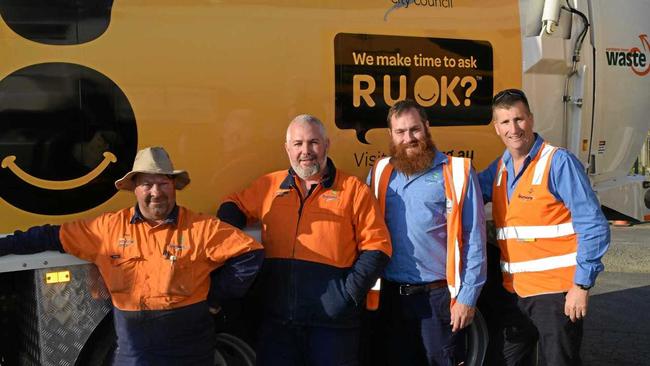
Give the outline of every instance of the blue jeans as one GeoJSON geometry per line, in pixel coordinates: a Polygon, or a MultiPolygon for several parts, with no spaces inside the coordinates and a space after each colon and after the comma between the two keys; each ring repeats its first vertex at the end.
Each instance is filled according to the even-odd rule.
{"type": "Polygon", "coordinates": [[[358,366],[359,344],[359,328],[336,328],[299,325],[289,325],[271,321],[265,321],[260,328],[257,350],[257,366],[358,366]]]}

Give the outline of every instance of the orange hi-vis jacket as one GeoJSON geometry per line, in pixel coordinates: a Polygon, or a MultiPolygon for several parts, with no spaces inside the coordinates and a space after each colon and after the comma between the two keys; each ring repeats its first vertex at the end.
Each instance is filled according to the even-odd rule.
{"type": "MultiPolygon", "coordinates": [[[[462,213],[463,202],[467,192],[471,163],[470,159],[448,156],[448,162],[443,164],[443,173],[445,188],[447,219],[447,246],[446,277],[450,294],[453,300],[458,295],[461,285],[460,277],[462,268],[461,254],[463,241],[462,213]]],[[[385,215],[386,209],[386,193],[394,167],[390,163],[390,157],[385,157],[377,162],[371,176],[371,187],[379,202],[380,208],[385,215]]]]}
{"type": "Polygon", "coordinates": [[[298,259],[340,268],[346,268],[352,266],[361,250],[379,250],[390,256],[391,248],[384,221],[375,215],[375,201],[369,194],[367,186],[356,178],[337,169],[333,183],[328,187],[320,185],[302,202],[305,192],[298,192],[295,187],[286,183],[295,179],[284,170],[268,174],[253,182],[251,186],[241,192],[230,195],[224,200],[236,203],[251,222],[262,220],[262,241],[267,259],[280,258],[298,259]]]}
{"type": "Polygon", "coordinates": [[[548,187],[552,157],[557,148],[544,143],[522,175],[508,203],[507,182],[507,172],[501,160],[497,168],[497,176],[493,184],[493,217],[496,225],[497,237],[501,252],[501,267],[503,274],[504,286],[508,291],[517,293],[520,297],[525,297],[543,294],[566,292],[571,288],[576,267],[577,239],[573,228],[571,214],[568,208],[554,197],[548,187]]]}
{"type": "Polygon", "coordinates": [[[260,177],[244,190],[226,197],[224,204],[236,206],[249,223],[260,221],[262,225],[262,241],[265,251],[264,264],[256,285],[262,294],[263,303],[260,307],[266,318],[296,324],[335,327],[359,326],[361,310],[360,304],[392,253],[390,237],[377,203],[369,188],[357,178],[336,169],[332,161],[328,159],[328,173],[318,185],[312,187],[311,192],[305,192],[293,170],[274,172],[260,177]]]}
{"type": "Polygon", "coordinates": [[[230,258],[255,250],[263,249],[260,244],[230,225],[210,216],[193,212],[179,205],[176,222],[169,222],[153,227],[143,221],[133,220],[135,208],[124,209],[113,213],[107,213],[95,218],[67,223],[61,226],[59,237],[65,252],[96,264],[111,295],[114,306],[118,309],[130,311],[172,309],[194,304],[206,300],[210,284],[210,272],[224,264],[230,258]]]}

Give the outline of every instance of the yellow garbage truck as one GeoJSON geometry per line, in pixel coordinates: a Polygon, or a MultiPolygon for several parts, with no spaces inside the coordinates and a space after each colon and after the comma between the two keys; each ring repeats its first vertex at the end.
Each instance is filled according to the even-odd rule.
{"type": "MultiPolygon", "coordinates": [[[[214,213],[224,195],[244,187],[253,177],[288,166],[283,144],[287,123],[297,114],[310,113],[324,120],[331,139],[331,156],[340,168],[364,178],[377,159],[389,153],[385,115],[394,102],[410,97],[426,109],[436,145],[447,154],[472,158],[478,171],[486,166],[504,150],[491,125],[490,100],[498,90],[512,87],[525,89],[535,114],[536,128],[548,141],[573,151],[583,163],[604,207],[641,220],[650,208],[649,181],[628,173],[645,140],[649,125],[650,101],[650,0],[355,0],[0,0],[0,233],[88,217],[135,204],[131,195],[117,192],[112,183],[129,171],[139,147],[164,145],[176,164],[192,172],[192,185],[178,194],[178,202],[199,212],[214,213]]],[[[65,254],[47,252],[37,255],[0,257],[0,365],[100,365],[109,358],[111,344],[110,299],[94,266],[65,254]]],[[[252,364],[255,356],[238,338],[220,334],[215,364],[252,364]]],[[[477,350],[470,364],[481,364],[481,332],[472,340],[477,350]]]]}

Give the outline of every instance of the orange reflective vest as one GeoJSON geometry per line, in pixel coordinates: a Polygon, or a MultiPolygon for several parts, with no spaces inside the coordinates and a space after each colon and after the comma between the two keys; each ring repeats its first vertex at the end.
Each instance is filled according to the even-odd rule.
{"type": "Polygon", "coordinates": [[[544,294],[566,292],[572,287],[576,264],[577,242],[570,211],[562,202],[558,201],[548,189],[551,161],[557,148],[544,143],[522,175],[508,203],[507,182],[507,171],[501,160],[497,168],[497,176],[493,184],[493,216],[496,226],[498,243],[501,251],[501,268],[503,273],[504,287],[511,292],[515,292],[522,297],[544,294]]]}
{"type": "MultiPolygon", "coordinates": [[[[462,260],[461,256],[463,243],[462,238],[462,208],[468,185],[471,164],[470,159],[449,156],[447,162],[443,163],[443,174],[445,187],[447,226],[447,247],[446,274],[448,286],[452,299],[458,295],[461,284],[460,276],[462,267],[462,260]]],[[[389,156],[377,162],[371,176],[371,187],[379,202],[382,213],[386,214],[386,194],[393,169],[389,156]]]]}

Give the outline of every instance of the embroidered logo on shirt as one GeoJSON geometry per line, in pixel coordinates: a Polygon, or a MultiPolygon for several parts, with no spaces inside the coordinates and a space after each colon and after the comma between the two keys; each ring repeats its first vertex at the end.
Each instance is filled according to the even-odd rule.
{"type": "Polygon", "coordinates": [[[534,197],[533,196],[523,195],[520,193],[518,194],[518,198],[526,201],[530,201],[534,199],[534,197]]]}
{"type": "Polygon", "coordinates": [[[330,190],[322,194],[322,198],[327,201],[329,201],[338,200],[340,196],[340,191],[334,190],[330,190]]]}
{"type": "Polygon", "coordinates": [[[453,202],[452,200],[447,198],[446,201],[446,210],[447,214],[450,214],[453,208],[453,202]]]}
{"type": "Polygon", "coordinates": [[[123,237],[119,238],[117,244],[117,246],[121,248],[125,248],[129,246],[135,242],[131,239],[130,234],[123,234],[123,237]]]}
{"type": "Polygon", "coordinates": [[[188,246],[184,245],[183,244],[183,234],[179,232],[177,240],[177,244],[172,243],[168,244],[168,250],[171,252],[177,253],[181,251],[189,248],[188,246]]]}
{"type": "Polygon", "coordinates": [[[426,175],[424,179],[426,181],[424,182],[430,185],[432,184],[436,184],[441,182],[441,177],[439,172],[434,172],[430,175],[426,175]]]}

